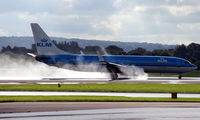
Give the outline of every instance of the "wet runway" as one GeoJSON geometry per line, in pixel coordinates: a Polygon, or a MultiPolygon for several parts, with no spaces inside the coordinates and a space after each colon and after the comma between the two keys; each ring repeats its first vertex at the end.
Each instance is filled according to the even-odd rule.
{"type": "Polygon", "coordinates": [[[128,108],[108,109],[103,109],[87,110],[83,110],[63,111],[41,112],[22,113],[4,114],[0,114],[0,119],[9,120],[28,120],[26,119],[33,120],[42,120],[46,119],[51,120],[170,120],[178,120],[176,119],[185,120],[199,120],[200,116],[199,112],[200,108],[192,107],[185,108],[179,107],[170,107],[164,108],[151,107],[147,108],[128,108]]]}
{"type": "Polygon", "coordinates": [[[136,83],[153,84],[200,84],[200,78],[196,77],[182,77],[184,78],[180,80],[176,77],[149,77],[146,79],[133,79],[135,78],[129,79],[125,78],[121,78],[118,80],[112,80],[105,78],[0,78],[0,84],[59,84],[57,83],[65,84],[69,84],[92,83],[136,83]]]}
{"type": "MultiPolygon", "coordinates": [[[[41,120],[45,119],[52,120],[64,120],[68,119],[73,120],[112,120],[110,119],[120,120],[169,120],[167,119],[174,120],[180,119],[183,120],[199,120],[200,116],[199,112],[200,110],[200,103],[196,103],[166,102],[114,102],[111,103],[107,102],[47,102],[9,102],[7,103],[0,103],[0,119],[7,120],[41,120]]],[[[123,78],[119,80],[111,81],[108,79],[96,79],[94,78],[90,79],[76,78],[72,79],[68,78],[18,78],[8,79],[0,78],[0,84],[59,84],[57,83],[66,84],[93,83],[126,83],[163,84],[200,84],[200,78],[184,78],[180,80],[175,77],[150,77],[147,79],[125,79],[123,78]]],[[[115,93],[102,93],[72,92],[48,92],[50,93],[42,92],[26,92],[20,93],[17,91],[13,91],[9,93],[9,91],[1,91],[0,95],[18,95],[20,94],[33,95],[33,93],[39,95],[94,95],[115,96],[138,97],[171,97],[171,95],[166,93],[162,94],[158,93],[115,93]]],[[[178,94],[178,97],[187,97],[200,98],[200,95],[196,94],[178,94]]]]}

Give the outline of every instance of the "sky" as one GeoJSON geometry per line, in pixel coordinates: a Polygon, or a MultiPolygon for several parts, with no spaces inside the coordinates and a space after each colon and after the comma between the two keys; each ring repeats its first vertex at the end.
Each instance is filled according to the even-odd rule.
{"type": "Polygon", "coordinates": [[[200,43],[200,0],[0,0],[0,36],[32,36],[30,25],[30,23],[39,23],[49,36],[72,38],[92,39],[103,40],[108,40],[126,42],[145,42],[152,43],[175,44],[190,44],[191,42],[200,43]]]}

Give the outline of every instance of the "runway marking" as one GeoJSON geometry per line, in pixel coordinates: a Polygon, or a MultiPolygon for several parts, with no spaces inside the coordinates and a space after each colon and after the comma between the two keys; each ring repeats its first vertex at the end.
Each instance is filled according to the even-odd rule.
{"type": "MultiPolygon", "coordinates": [[[[132,97],[150,97],[165,98],[169,98],[171,97],[171,93],[122,93],[108,92],[102,93],[104,92],[42,92],[34,91],[36,92],[32,91],[0,91],[0,95],[7,96],[32,96],[30,95],[39,96],[61,96],[59,95],[64,96],[74,96],[78,95],[89,96],[115,96],[132,97]]],[[[180,93],[176,95],[178,95],[178,98],[200,98],[200,94],[184,94],[180,93]]]]}

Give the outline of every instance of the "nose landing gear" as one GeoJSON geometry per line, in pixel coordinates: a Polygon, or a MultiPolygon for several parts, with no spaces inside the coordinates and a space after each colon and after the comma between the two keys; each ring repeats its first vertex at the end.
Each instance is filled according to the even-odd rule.
{"type": "Polygon", "coordinates": [[[178,79],[182,79],[182,74],[179,74],[178,79]]]}

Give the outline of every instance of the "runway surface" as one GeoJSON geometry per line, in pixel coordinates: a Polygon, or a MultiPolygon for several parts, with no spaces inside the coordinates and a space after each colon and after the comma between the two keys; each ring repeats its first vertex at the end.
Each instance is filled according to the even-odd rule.
{"type": "Polygon", "coordinates": [[[0,78],[0,84],[59,84],[57,83],[66,84],[76,84],[83,83],[81,84],[88,83],[136,83],[153,84],[200,84],[200,78],[196,77],[182,77],[184,78],[180,80],[176,77],[148,77],[148,79],[131,79],[121,78],[118,80],[113,80],[101,78],[91,78],[93,79],[85,78],[0,78]]]}
{"type": "Polygon", "coordinates": [[[21,102],[19,103],[3,103],[5,104],[0,103],[0,113],[2,109],[8,110],[4,114],[0,114],[0,119],[9,120],[28,120],[26,119],[33,120],[42,120],[46,119],[51,120],[64,120],[68,119],[73,120],[110,120],[112,119],[119,120],[169,120],[167,119],[174,120],[180,119],[183,120],[199,120],[200,116],[199,112],[200,110],[200,103],[166,103],[150,102],[146,103],[142,102],[134,102],[128,103],[118,102],[114,103],[106,102],[101,102],[97,103],[97,102],[92,103],[86,102],[81,103],[67,102],[35,102],[31,103],[21,102]],[[15,112],[13,113],[7,113],[9,112],[15,112]],[[22,111],[24,113],[18,113],[22,111]]]}
{"type": "MultiPolygon", "coordinates": [[[[0,119],[9,120],[41,120],[45,119],[52,120],[64,120],[68,119],[73,120],[92,120],[96,119],[101,120],[109,120],[113,119],[118,120],[169,120],[175,120],[179,119],[184,120],[188,119],[193,120],[199,120],[200,116],[199,112],[200,110],[200,103],[192,103],[170,102],[9,102],[7,103],[0,103],[0,119]]],[[[156,84],[200,84],[200,78],[185,78],[185,77],[181,80],[175,77],[150,77],[147,79],[128,79],[122,78],[119,80],[111,81],[108,79],[104,79],[94,78],[90,79],[76,78],[19,78],[0,78],[0,84],[55,84],[62,83],[60,84],[99,83],[99,84],[106,83],[133,83],[156,84]]],[[[171,97],[171,95],[166,93],[162,94],[158,93],[121,93],[104,93],[97,93],[77,92],[73,93],[69,92],[48,92],[50,93],[42,92],[34,92],[34,94],[41,95],[100,95],[113,96],[140,97],[171,97]]],[[[17,91],[1,91],[0,95],[33,95],[33,93],[27,92],[20,93],[17,91]]],[[[200,95],[196,94],[178,94],[178,97],[187,97],[200,98],[200,95]]]]}
{"type": "MultiPolygon", "coordinates": [[[[72,96],[76,95],[87,96],[115,96],[132,97],[154,97],[165,98],[169,98],[171,97],[171,93],[125,93],[105,92],[106,93],[102,92],[46,92],[30,91],[0,91],[0,95],[17,96],[22,96],[26,95],[27,96],[31,95],[33,96],[37,95],[46,96],[59,96],[57,95],[66,96],[72,96]]],[[[177,96],[179,98],[200,98],[200,94],[186,94],[178,93],[177,96]]]]}

